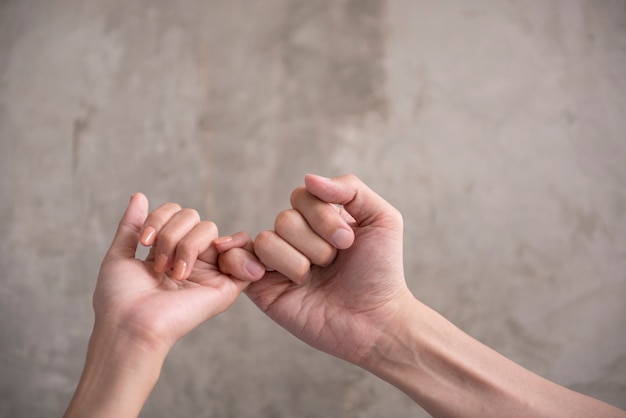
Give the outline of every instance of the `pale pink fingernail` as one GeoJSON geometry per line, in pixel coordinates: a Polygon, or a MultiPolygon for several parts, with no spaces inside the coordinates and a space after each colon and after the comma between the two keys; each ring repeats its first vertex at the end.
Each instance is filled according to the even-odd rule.
{"type": "Polygon", "coordinates": [[[224,236],[222,237],[217,238],[212,242],[216,245],[219,245],[228,243],[232,241],[234,237],[230,236],[224,236]]]}
{"type": "Polygon", "coordinates": [[[173,270],[172,277],[177,280],[182,280],[184,277],[187,268],[187,264],[184,260],[178,259],[175,263],[173,270]]]}
{"type": "Polygon", "coordinates": [[[323,181],[327,181],[327,182],[332,180],[332,179],[321,175],[315,174],[310,174],[312,173],[308,174],[307,175],[307,176],[314,177],[318,179],[323,181]]]}
{"type": "Polygon", "coordinates": [[[334,246],[338,249],[346,249],[350,247],[352,243],[352,234],[348,231],[344,229],[339,229],[333,234],[332,238],[334,246]]]}
{"type": "Polygon", "coordinates": [[[139,240],[144,246],[148,246],[152,244],[152,239],[156,231],[153,227],[147,226],[142,232],[139,240]]]}
{"type": "Polygon", "coordinates": [[[263,265],[256,261],[252,260],[247,260],[244,266],[247,272],[254,278],[258,278],[262,277],[265,273],[265,268],[263,265]]]}

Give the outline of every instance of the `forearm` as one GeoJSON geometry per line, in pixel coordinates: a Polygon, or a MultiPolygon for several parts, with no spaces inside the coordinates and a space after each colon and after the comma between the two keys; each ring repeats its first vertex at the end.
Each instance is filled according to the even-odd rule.
{"type": "Polygon", "coordinates": [[[570,390],[542,378],[518,365],[467,335],[431,309],[414,299],[395,325],[391,324],[372,352],[366,363],[362,366],[405,392],[435,417],[500,417],[504,416],[549,417],[563,416],[574,417],[625,417],[626,413],[605,403],[570,390]]]}
{"type": "Polygon", "coordinates": [[[90,339],[85,366],[78,386],[64,417],[135,417],[139,415],[142,407],[158,379],[166,353],[161,350],[139,344],[130,336],[118,331],[104,329],[96,325],[90,339]]]}

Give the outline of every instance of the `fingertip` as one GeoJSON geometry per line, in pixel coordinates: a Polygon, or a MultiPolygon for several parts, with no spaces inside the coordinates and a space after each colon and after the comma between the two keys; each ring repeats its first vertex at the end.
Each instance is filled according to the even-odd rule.
{"type": "Polygon", "coordinates": [[[141,228],[147,217],[149,204],[147,197],[143,194],[138,192],[131,195],[128,205],[120,221],[120,225],[132,225],[137,232],[141,228]]]}
{"type": "Polygon", "coordinates": [[[313,174],[307,174],[305,177],[305,187],[308,192],[325,202],[336,204],[344,204],[351,201],[356,196],[356,190],[351,185],[346,176],[331,178],[313,174]]]}
{"type": "Polygon", "coordinates": [[[140,199],[147,200],[147,199],[146,195],[141,192],[136,192],[132,194],[131,195],[131,200],[136,199],[140,199]]]}
{"type": "Polygon", "coordinates": [[[353,244],[354,240],[354,232],[351,230],[349,231],[346,229],[341,228],[336,230],[333,234],[332,237],[333,244],[336,248],[340,250],[349,248],[353,244]]]}
{"type": "Polygon", "coordinates": [[[251,281],[256,281],[261,279],[265,274],[265,266],[258,261],[249,257],[245,262],[244,267],[248,274],[251,281]]]}
{"type": "Polygon", "coordinates": [[[134,207],[138,207],[145,208],[147,215],[148,203],[148,199],[143,193],[139,192],[134,192],[136,193],[131,194],[128,206],[129,208],[134,207]]]}
{"type": "Polygon", "coordinates": [[[142,193],[136,193],[131,195],[128,205],[119,222],[117,229],[107,253],[107,257],[112,256],[120,256],[134,258],[138,242],[139,232],[141,226],[145,220],[147,215],[148,205],[147,199],[142,193]]]}
{"type": "Polygon", "coordinates": [[[219,268],[222,273],[230,275],[240,280],[249,281],[256,281],[261,279],[265,274],[266,268],[256,257],[246,250],[239,248],[234,248],[221,254],[219,258],[219,268]]]}
{"type": "Polygon", "coordinates": [[[333,181],[331,180],[333,179],[316,174],[312,174],[310,173],[305,175],[304,180],[306,188],[315,187],[315,185],[323,184],[327,184],[333,181]]]}
{"type": "Polygon", "coordinates": [[[179,280],[180,281],[185,279],[186,278],[187,268],[187,263],[185,260],[179,259],[174,263],[173,269],[172,276],[175,280],[179,280]]]}
{"type": "Polygon", "coordinates": [[[156,231],[153,227],[149,226],[144,226],[144,227],[140,234],[139,242],[143,245],[147,247],[151,246],[154,243],[156,235],[155,233],[156,231]]]}
{"type": "Polygon", "coordinates": [[[250,252],[253,252],[253,243],[251,237],[245,232],[241,231],[232,235],[216,238],[213,242],[218,251],[222,253],[234,248],[242,248],[250,252]]]}
{"type": "Polygon", "coordinates": [[[220,252],[222,252],[226,251],[231,248],[230,244],[234,241],[232,236],[223,236],[216,238],[213,242],[213,243],[220,252]]]}

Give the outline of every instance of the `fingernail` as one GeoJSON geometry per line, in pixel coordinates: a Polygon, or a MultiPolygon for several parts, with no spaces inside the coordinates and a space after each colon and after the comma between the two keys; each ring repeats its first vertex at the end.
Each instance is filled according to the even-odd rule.
{"type": "Polygon", "coordinates": [[[165,267],[167,263],[168,259],[167,254],[163,253],[158,253],[156,256],[154,269],[158,272],[163,272],[165,271],[165,267]]]}
{"type": "Polygon", "coordinates": [[[187,263],[183,260],[178,259],[175,263],[173,270],[172,277],[177,280],[181,280],[184,278],[185,272],[187,268],[187,263]]]}
{"type": "Polygon", "coordinates": [[[228,243],[232,241],[233,240],[232,236],[224,236],[222,237],[217,238],[212,242],[216,245],[219,245],[228,243]]]}
{"type": "Polygon", "coordinates": [[[244,266],[247,272],[254,278],[258,278],[262,277],[265,273],[265,267],[258,262],[251,260],[247,260],[244,266]]]}
{"type": "Polygon", "coordinates": [[[316,174],[306,174],[309,176],[314,177],[320,180],[327,182],[331,181],[332,179],[328,177],[323,176],[316,174]]]}
{"type": "Polygon", "coordinates": [[[352,243],[352,234],[348,231],[344,229],[339,229],[333,234],[332,238],[334,245],[337,249],[346,249],[350,247],[352,243]]]}
{"type": "Polygon", "coordinates": [[[155,229],[149,226],[142,231],[140,238],[140,242],[145,246],[148,246],[152,244],[152,239],[154,235],[155,231],[155,229]]]}

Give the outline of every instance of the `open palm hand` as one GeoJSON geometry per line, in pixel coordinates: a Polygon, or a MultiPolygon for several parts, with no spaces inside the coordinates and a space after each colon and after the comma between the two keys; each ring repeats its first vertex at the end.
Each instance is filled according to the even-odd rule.
{"type": "Polygon", "coordinates": [[[148,216],[148,200],[143,194],[134,194],[128,208],[121,221],[112,245],[102,263],[93,300],[97,323],[102,322],[155,347],[162,347],[167,350],[180,338],[207,319],[220,313],[230,306],[248,283],[220,272],[216,265],[218,253],[212,243],[218,235],[217,227],[211,222],[201,222],[197,213],[174,204],[164,204],[148,216]],[[134,258],[139,241],[153,247],[145,260],[134,258]]]}

